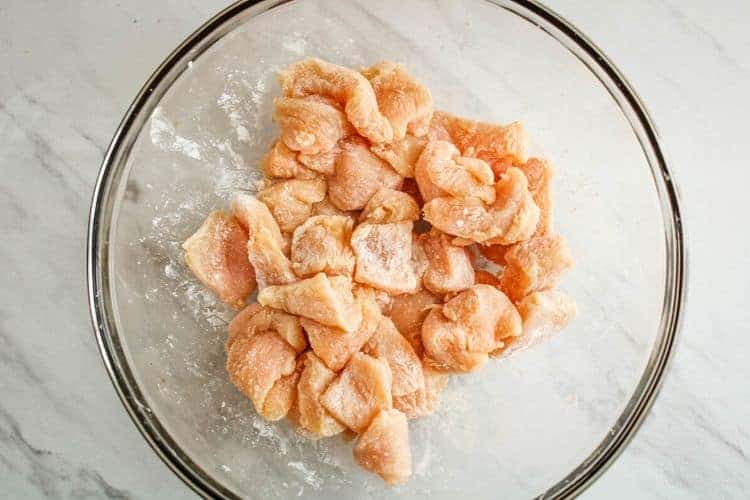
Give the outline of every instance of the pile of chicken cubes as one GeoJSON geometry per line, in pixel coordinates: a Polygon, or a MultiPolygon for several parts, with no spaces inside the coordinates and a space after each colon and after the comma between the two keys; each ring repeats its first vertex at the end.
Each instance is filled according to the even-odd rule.
{"type": "Polygon", "coordinates": [[[434,110],[431,94],[401,66],[386,61],[359,71],[308,58],[279,73],[282,95],[274,100],[274,120],[281,133],[260,164],[266,178],[258,193],[235,193],[229,213],[216,210],[184,244],[185,261],[194,274],[223,301],[240,311],[230,324],[226,348],[228,377],[266,420],[288,418],[301,433],[314,439],[355,432],[354,458],[389,484],[404,482],[412,474],[407,419],[433,414],[450,374],[474,371],[493,357],[501,358],[536,343],[567,324],[577,314],[575,300],[554,288],[572,260],[561,237],[552,232],[551,169],[546,161],[526,157],[526,135],[520,122],[504,126],[469,120],[434,110]],[[246,304],[257,288],[257,302],[246,304]]]}

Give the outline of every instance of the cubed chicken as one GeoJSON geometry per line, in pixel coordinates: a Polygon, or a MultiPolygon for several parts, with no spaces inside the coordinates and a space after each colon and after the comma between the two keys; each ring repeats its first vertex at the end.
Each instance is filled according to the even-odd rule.
{"type": "Polygon", "coordinates": [[[348,278],[341,276],[328,277],[322,272],[310,278],[301,280],[295,283],[278,286],[270,286],[261,290],[258,295],[257,300],[261,305],[283,310],[289,313],[311,319],[324,325],[348,332],[353,332],[358,328],[362,318],[360,307],[356,306],[351,290],[352,283],[348,278]]]}
{"type": "Polygon", "coordinates": [[[475,281],[474,270],[468,252],[464,247],[454,246],[451,242],[451,237],[434,229],[430,233],[420,236],[428,262],[428,266],[422,278],[424,287],[435,294],[443,294],[465,290],[472,286],[475,281]]]}
{"type": "Polygon", "coordinates": [[[392,393],[393,397],[409,394],[424,389],[424,379],[420,360],[409,341],[399,332],[390,318],[386,316],[381,316],[378,326],[370,339],[364,347],[362,351],[376,358],[384,359],[390,367],[392,375],[392,393]]]}
{"type": "Polygon", "coordinates": [[[347,120],[346,116],[336,103],[317,96],[305,97],[279,97],[274,100],[274,111],[273,118],[280,130],[280,139],[289,149],[306,154],[315,154],[324,153],[334,148],[340,139],[354,133],[353,129],[347,120]]]}
{"type": "Polygon", "coordinates": [[[504,339],[521,335],[521,319],[518,312],[506,296],[494,287],[479,284],[459,294],[450,300],[440,309],[432,309],[422,325],[422,340],[425,352],[431,366],[443,371],[471,371],[486,363],[488,354],[498,350],[504,345],[504,339]]]}
{"type": "Polygon", "coordinates": [[[510,247],[505,254],[506,265],[500,278],[501,282],[501,288],[513,301],[518,302],[525,296],[532,292],[552,288],[558,283],[563,272],[573,266],[573,261],[561,235],[551,235],[538,236],[510,247]]]}
{"type": "Polygon", "coordinates": [[[405,482],[411,474],[412,469],[407,418],[403,413],[395,409],[381,411],[374,417],[372,422],[360,436],[355,445],[353,452],[355,460],[365,469],[379,475],[389,486],[405,482]]]}
{"type": "Polygon", "coordinates": [[[352,235],[351,244],[356,257],[356,264],[354,277],[355,281],[386,291],[392,294],[409,293],[416,291],[417,285],[417,279],[412,267],[411,257],[412,251],[412,222],[403,222],[392,224],[361,224],[357,226],[352,235]]]}
{"type": "Polygon", "coordinates": [[[406,135],[407,131],[416,136],[423,136],[428,132],[433,110],[433,100],[430,91],[414,79],[403,66],[388,61],[384,61],[360,71],[369,80],[374,90],[379,108],[383,115],[387,117],[393,129],[393,141],[401,140],[406,135]]]}
{"type": "Polygon", "coordinates": [[[512,166],[494,186],[497,194],[495,203],[487,207],[477,198],[465,198],[447,197],[435,198],[424,205],[424,218],[439,230],[463,239],[486,244],[500,244],[507,245],[528,239],[535,232],[539,217],[539,209],[534,202],[528,190],[526,176],[518,169],[512,166]]]}
{"type": "Polygon", "coordinates": [[[266,228],[273,240],[275,246],[282,249],[285,254],[289,252],[289,247],[272,213],[266,205],[253,195],[243,192],[235,192],[231,201],[231,209],[233,214],[244,228],[249,231],[255,231],[259,228],[266,228]]]}
{"type": "Polygon", "coordinates": [[[292,65],[279,73],[279,80],[283,95],[289,97],[301,97],[316,95],[332,99],[342,106],[347,117],[358,133],[373,143],[391,142],[393,138],[393,129],[387,118],[380,112],[375,92],[366,78],[354,70],[313,58],[309,58],[292,65]]]}
{"type": "Polygon", "coordinates": [[[304,365],[297,387],[297,400],[298,422],[301,427],[316,437],[328,437],[342,432],[345,427],[329,414],[327,410],[321,405],[320,400],[322,394],[336,377],[336,373],[328,368],[314,353],[309,351],[302,357],[304,365]]]}
{"type": "Polygon", "coordinates": [[[299,354],[307,348],[307,342],[298,317],[276,309],[269,308],[253,303],[236,315],[229,324],[229,333],[226,346],[226,351],[230,349],[232,343],[243,335],[252,335],[265,331],[274,331],[283,339],[299,354]]]}
{"type": "Polygon", "coordinates": [[[291,264],[287,257],[287,244],[280,231],[277,223],[266,206],[252,195],[244,193],[235,193],[232,202],[232,209],[237,218],[248,229],[248,238],[246,252],[249,261],[254,269],[259,290],[271,285],[276,285],[294,282],[296,277],[291,268],[291,264]]]}
{"type": "Polygon", "coordinates": [[[414,175],[425,203],[435,198],[448,196],[477,198],[488,204],[495,202],[494,173],[487,163],[479,159],[461,156],[459,151],[451,142],[436,140],[428,143],[415,164],[414,175]]]}
{"type": "Polygon", "coordinates": [[[523,163],[526,159],[526,153],[528,140],[522,123],[515,122],[505,126],[466,119],[443,112],[435,111],[430,126],[430,133],[431,137],[449,141],[456,145],[462,155],[481,159],[488,163],[491,167],[498,162],[507,162],[510,158],[515,162],[523,163]]]}
{"type": "Polygon", "coordinates": [[[281,231],[285,233],[291,232],[311,216],[313,204],[321,201],[325,198],[327,186],[325,180],[321,179],[307,180],[291,179],[277,182],[261,190],[257,196],[259,200],[266,204],[277,222],[281,231]]]}
{"type": "Polygon", "coordinates": [[[336,380],[331,383],[321,397],[321,403],[330,412],[332,416],[355,432],[360,433],[366,430],[374,417],[382,410],[392,408],[392,397],[391,393],[392,379],[390,368],[385,360],[374,358],[363,353],[359,352],[354,354],[336,380]]]}
{"type": "Polygon", "coordinates": [[[505,357],[542,342],[552,336],[571,322],[577,316],[577,306],[574,298],[556,290],[546,290],[529,294],[518,303],[518,310],[522,319],[522,334],[510,340],[499,354],[499,357],[505,357]]]}
{"type": "Polygon", "coordinates": [[[323,272],[329,275],[352,275],[355,263],[354,255],[350,243],[354,223],[350,217],[338,215],[320,215],[311,217],[301,225],[296,228],[292,239],[291,252],[292,269],[300,277],[304,278],[323,272]]]}
{"type": "Polygon", "coordinates": [[[335,174],[328,179],[330,200],[334,205],[343,210],[361,210],[373,195],[383,187],[395,189],[401,188],[402,177],[385,162],[373,154],[364,140],[354,137],[340,143],[341,152],[335,159],[335,174]]]}
{"type": "Polygon", "coordinates": [[[438,406],[442,392],[449,381],[450,375],[436,370],[427,365],[423,365],[424,389],[408,394],[401,396],[393,396],[393,402],[394,408],[400,410],[409,418],[416,418],[430,415],[434,413],[438,406]]]}
{"type": "Polygon", "coordinates": [[[359,352],[371,337],[379,324],[381,315],[376,304],[368,301],[357,302],[360,312],[361,320],[357,329],[351,332],[343,332],[338,329],[328,327],[310,319],[302,318],[301,323],[307,334],[311,348],[320,359],[331,369],[335,371],[340,371],[350,359],[354,353],[359,352]]]}
{"type": "Polygon", "coordinates": [[[534,158],[530,158],[526,163],[522,164],[517,167],[526,175],[528,182],[528,189],[535,203],[540,208],[540,214],[538,223],[535,231],[534,236],[541,236],[550,232],[552,223],[552,201],[551,184],[553,173],[552,167],[544,160],[534,158]]]}
{"type": "Polygon", "coordinates": [[[389,163],[392,168],[402,176],[406,178],[414,178],[414,173],[415,165],[424,148],[427,143],[427,137],[417,137],[411,134],[407,134],[402,140],[389,143],[385,143],[375,144],[371,146],[371,151],[380,158],[389,163]]]}
{"type": "Polygon", "coordinates": [[[422,325],[429,311],[436,306],[442,304],[441,300],[436,296],[425,290],[420,290],[413,294],[406,294],[395,296],[392,301],[390,312],[389,316],[398,330],[410,343],[418,356],[422,358],[423,350],[421,336],[422,325]]]}
{"type": "Polygon", "coordinates": [[[523,172],[512,166],[500,178],[495,185],[497,200],[491,209],[491,227],[490,232],[493,236],[485,240],[486,243],[508,245],[530,238],[536,229],[540,215],[539,207],[535,203],[528,189],[528,182],[523,172]]]}
{"type": "Polygon", "coordinates": [[[254,232],[250,233],[247,247],[248,257],[255,270],[259,291],[269,286],[293,283],[297,278],[293,271],[289,260],[284,253],[282,249],[276,246],[276,241],[265,227],[260,227],[254,232]]]}
{"type": "Polygon", "coordinates": [[[247,298],[253,291],[256,285],[255,273],[248,259],[247,250],[248,234],[235,217],[216,210],[210,214],[199,229],[183,243],[186,265],[204,285],[214,292],[219,299],[236,309],[242,308],[247,298]]]}
{"type": "Polygon", "coordinates": [[[298,358],[296,368],[292,374],[284,376],[278,379],[271,388],[268,393],[263,404],[263,411],[258,413],[268,421],[278,421],[286,416],[296,401],[297,393],[297,386],[302,368],[301,360],[298,358]]]}
{"type": "Polygon", "coordinates": [[[314,179],[319,177],[319,173],[306,167],[297,160],[297,152],[290,149],[281,141],[277,140],[263,158],[261,159],[260,166],[261,171],[269,178],[283,178],[314,179]]]}
{"type": "MultiPolygon", "coordinates": [[[[265,402],[274,385],[283,377],[292,375],[296,368],[295,358],[297,354],[292,347],[277,334],[271,330],[250,335],[241,335],[230,344],[228,352],[226,369],[233,384],[246,396],[251,400],[258,413],[265,417],[265,402]]],[[[272,412],[275,416],[279,412],[274,409],[272,412]]],[[[275,408],[279,406],[272,403],[275,408]]]]}
{"type": "Polygon", "coordinates": [[[380,188],[370,199],[365,206],[359,217],[360,223],[365,222],[376,224],[392,223],[414,221],[419,219],[420,213],[419,207],[414,199],[408,194],[401,191],[387,188],[380,188]]]}

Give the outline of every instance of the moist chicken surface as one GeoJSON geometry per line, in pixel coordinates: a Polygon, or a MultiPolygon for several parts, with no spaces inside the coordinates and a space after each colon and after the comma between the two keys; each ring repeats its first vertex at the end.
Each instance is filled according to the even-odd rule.
{"type": "Polygon", "coordinates": [[[561,236],[552,232],[552,167],[547,160],[527,157],[527,136],[522,124],[495,125],[434,110],[432,93],[401,65],[386,61],[356,70],[312,58],[290,65],[278,74],[282,94],[273,101],[273,118],[279,133],[257,166],[264,175],[258,193],[236,192],[231,199],[231,214],[215,210],[184,244],[186,265],[218,298],[239,311],[229,323],[225,347],[227,376],[264,419],[274,421],[287,417],[299,434],[311,439],[356,436],[353,452],[355,461],[390,484],[404,483],[412,471],[408,420],[455,411],[448,406],[437,411],[452,374],[468,372],[531,347],[568,325],[578,313],[575,300],[555,287],[573,262],[561,236]]]}
{"type": "Polygon", "coordinates": [[[350,217],[339,215],[317,215],[310,218],[295,229],[292,239],[291,250],[291,256],[292,268],[298,277],[304,278],[323,272],[329,275],[352,275],[355,263],[354,255],[350,243],[354,222],[350,217]]]}
{"type": "Polygon", "coordinates": [[[341,210],[359,210],[363,209],[371,197],[379,190],[384,187],[394,189],[400,188],[403,178],[385,162],[372,153],[363,139],[352,139],[342,142],[341,149],[334,161],[334,173],[328,179],[328,195],[331,202],[341,210]]]}
{"type": "Polygon", "coordinates": [[[203,284],[210,289],[222,300],[236,309],[241,309],[246,299],[255,288],[255,272],[248,259],[247,250],[247,232],[236,218],[223,212],[217,211],[211,213],[197,232],[184,242],[185,262],[188,267],[203,284]]]}

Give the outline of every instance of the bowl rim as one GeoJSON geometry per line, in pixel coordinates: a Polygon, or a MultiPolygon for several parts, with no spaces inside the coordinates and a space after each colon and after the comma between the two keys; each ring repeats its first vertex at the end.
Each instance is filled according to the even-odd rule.
{"type": "MultiPolygon", "coordinates": [[[[681,215],[679,190],[668,166],[656,127],[641,100],[623,75],[602,51],[580,31],[552,10],[535,0],[483,0],[508,11],[535,25],[564,46],[598,78],[624,113],[639,141],[651,169],[660,202],[664,227],[666,263],[663,305],[659,332],[646,367],[625,408],[606,436],[584,461],[543,494],[539,498],[566,498],[579,495],[597,479],[623,451],[642,423],[658,393],[673,355],[685,305],[687,290],[687,258],[684,222],[681,215]]],[[[192,490],[203,497],[239,498],[210,475],[184,452],[152,411],[127,363],[114,320],[109,284],[108,236],[111,225],[112,193],[137,133],[147,117],[142,116],[152,102],[164,95],[153,92],[168,80],[177,78],[190,58],[197,57],[234,27],[231,22],[244,13],[252,17],[293,0],[239,0],[212,17],[185,39],[159,66],[143,86],[124,115],[104,156],[93,192],[88,224],[86,265],[89,308],[95,336],[104,365],[117,394],[136,427],[160,459],[192,490]],[[221,28],[227,30],[217,36],[221,28]]]]}

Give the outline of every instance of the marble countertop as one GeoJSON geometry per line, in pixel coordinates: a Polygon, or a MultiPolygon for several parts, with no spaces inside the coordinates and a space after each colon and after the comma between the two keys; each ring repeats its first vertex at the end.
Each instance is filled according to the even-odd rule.
{"type": "MultiPolygon", "coordinates": [[[[171,49],[204,20],[227,4],[221,0],[86,1],[67,2],[52,13],[49,2],[10,0],[0,5],[0,172],[0,219],[4,235],[0,243],[0,490],[5,497],[188,498],[195,496],[158,460],[127,417],[106,375],[91,332],[85,290],[85,235],[90,196],[102,155],[121,117],[143,81],[171,49]]],[[[621,457],[584,495],[591,498],[743,498],[750,489],[750,401],[746,380],[750,379],[750,310],[742,302],[750,291],[748,283],[750,234],[739,219],[747,194],[746,138],[750,113],[750,31],[750,3],[738,0],[715,3],[668,0],[590,2],[583,0],[548,0],[548,4],[592,38],[623,71],[648,106],[658,126],[682,192],[690,255],[689,303],[676,355],[663,389],[645,423],[621,457]]]]}

